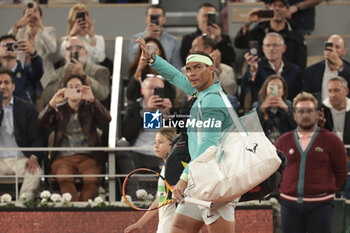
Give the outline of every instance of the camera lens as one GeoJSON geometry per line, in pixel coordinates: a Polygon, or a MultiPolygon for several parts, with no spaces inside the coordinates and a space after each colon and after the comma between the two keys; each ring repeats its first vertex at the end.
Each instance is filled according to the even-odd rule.
{"type": "Polygon", "coordinates": [[[29,8],[33,8],[33,3],[28,3],[27,6],[29,8]]]}
{"type": "Polygon", "coordinates": [[[78,94],[79,93],[82,91],[79,89],[76,90],[78,94]]]}
{"type": "Polygon", "coordinates": [[[18,44],[16,43],[15,42],[12,46],[12,50],[16,51],[17,49],[18,51],[18,44]]]}

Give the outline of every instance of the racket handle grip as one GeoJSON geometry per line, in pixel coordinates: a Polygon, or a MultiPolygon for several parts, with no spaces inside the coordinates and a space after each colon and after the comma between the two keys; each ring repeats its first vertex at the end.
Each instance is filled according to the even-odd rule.
{"type": "Polygon", "coordinates": [[[184,199],[183,199],[186,204],[186,202],[188,203],[196,205],[200,205],[205,207],[208,208],[212,208],[213,206],[213,202],[206,201],[193,198],[189,197],[184,197],[184,199]]]}

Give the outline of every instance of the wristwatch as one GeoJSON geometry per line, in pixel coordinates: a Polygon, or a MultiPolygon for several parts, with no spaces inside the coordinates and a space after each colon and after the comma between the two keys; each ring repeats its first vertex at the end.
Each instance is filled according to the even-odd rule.
{"type": "Polygon", "coordinates": [[[148,62],[148,64],[153,64],[156,58],[156,54],[154,52],[151,54],[151,58],[148,62]]]}

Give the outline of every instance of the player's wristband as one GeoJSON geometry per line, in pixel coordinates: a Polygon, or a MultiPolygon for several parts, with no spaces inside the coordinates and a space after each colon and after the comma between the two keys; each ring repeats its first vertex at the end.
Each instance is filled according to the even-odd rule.
{"type": "Polygon", "coordinates": [[[182,173],[182,176],[181,174],[180,179],[186,182],[188,182],[188,174],[186,173],[182,173]]]}

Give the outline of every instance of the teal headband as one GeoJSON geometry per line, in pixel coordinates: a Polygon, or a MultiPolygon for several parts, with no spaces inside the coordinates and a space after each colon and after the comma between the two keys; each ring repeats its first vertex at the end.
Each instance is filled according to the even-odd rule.
{"type": "Polygon", "coordinates": [[[186,60],[186,64],[188,64],[190,62],[200,62],[205,64],[209,66],[213,65],[213,64],[212,60],[208,57],[200,54],[191,54],[187,56],[186,60]]]}

